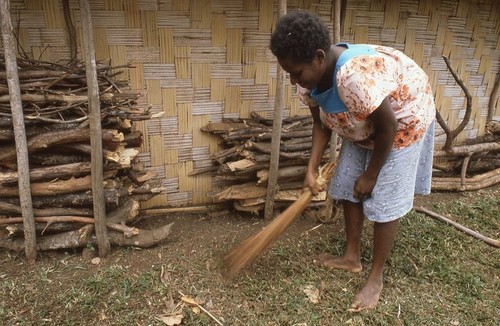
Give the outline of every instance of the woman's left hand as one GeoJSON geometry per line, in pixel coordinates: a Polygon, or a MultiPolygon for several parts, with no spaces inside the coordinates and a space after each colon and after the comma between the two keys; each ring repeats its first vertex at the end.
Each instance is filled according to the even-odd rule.
{"type": "Polygon", "coordinates": [[[357,179],[354,186],[353,196],[357,199],[359,200],[363,200],[369,198],[376,183],[376,177],[373,177],[365,173],[361,175],[357,178],[357,179]]]}

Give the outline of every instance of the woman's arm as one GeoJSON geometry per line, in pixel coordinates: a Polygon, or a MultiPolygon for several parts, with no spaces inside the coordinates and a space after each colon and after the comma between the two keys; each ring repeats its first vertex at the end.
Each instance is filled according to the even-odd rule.
{"type": "Polygon", "coordinates": [[[370,161],[366,170],[357,180],[354,187],[354,198],[362,199],[370,196],[375,184],[380,171],[388,155],[392,148],[397,129],[397,121],[388,96],[382,102],[380,106],[367,117],[373,124],[374,128],[374,133],[373,137],[374,143],[374,149],[370,161]]]}
{"type": "Polygon", "coordinates": [[[319,165],[323,156],[326,147],[331,137],[332,131],[328,128],[323,125],[320,119],[319,106],[310,107],[311,114],[313,119],[312,146],[311,151],[311,155],[308,163],[306,176],[304,182],[304,188],[309,187],[313,194],[317,194],[319,190],[316,184],[316,177],[319,165]]]}

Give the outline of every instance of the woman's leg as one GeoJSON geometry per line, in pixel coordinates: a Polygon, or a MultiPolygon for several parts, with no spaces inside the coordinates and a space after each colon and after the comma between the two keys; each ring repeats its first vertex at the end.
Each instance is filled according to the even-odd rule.
{"type": "Polygon", "coordinates": [[[360,257],[360,242],[364,219],[362,203],[356,203],[344,200],[343,205],[345,225],[346,241],[344,255],[336,257],[328,253],[324,253],[318,257],[320,264],[324,266],[334,268],[351,271],[352,272],[360,272],[362,268],[360,257]]]}
{"type": "Polygon", "coordinates": [[[372,266],[364,286],[362,290],[357,294],[353,302],[352,307],[353,310],[373,309],[377,305],[383,286],[383,273],[386,262],[394,243],[398,228],[399,223],[399,219],[398,219],[384,223],[374,223],[373,257],[372,266]]]}

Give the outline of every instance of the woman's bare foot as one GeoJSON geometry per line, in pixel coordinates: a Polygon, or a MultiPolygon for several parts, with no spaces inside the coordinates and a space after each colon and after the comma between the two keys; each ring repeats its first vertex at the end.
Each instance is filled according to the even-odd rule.
{"type": "Polygon", "coordinates": [[[315,261],[316,264],[326,267],[333,268],[350,271],[351,272],[358,273],[362,270],[362,266],[360,261],[355,261],[345,258],[347,257],[341,256],[337,257],[327,253],[323,253],[316,258],[315,261]]]}
{"type": "Polygon", "coordinates": [[[367,281],[364,287],[355,297],[350,309],[347,311],[354,312],[358,312],[364,310],[373,309],[377,306],[383,286],[382,281],[373,281],[367,280],[367,281]]]}

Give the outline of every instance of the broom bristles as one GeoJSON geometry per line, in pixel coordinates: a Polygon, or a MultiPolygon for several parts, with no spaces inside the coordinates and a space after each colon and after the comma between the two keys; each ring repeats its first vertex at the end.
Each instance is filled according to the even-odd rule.
{"type": "MultiPolygon", "coordinates": [[[[270,223],[267,227],[243,241],[240,245],[229,252],[223,259],[223,265],[222,274],[225,279],[231,279],[236,275],[246,266],[250,264],[257,258],[272,244],[276,241],[279,237],[292,223],[300,215],[312,198],[312,192],[307,188],[298,199],[270,223]]],[[[335,164],[331,162],[327,164],[320,170],[320,174],[317,181],[322,188],[332,176],[335,164]]]]}

